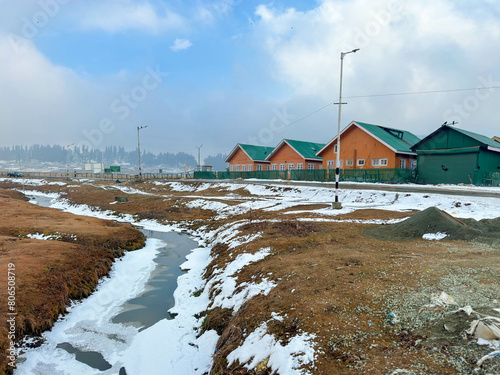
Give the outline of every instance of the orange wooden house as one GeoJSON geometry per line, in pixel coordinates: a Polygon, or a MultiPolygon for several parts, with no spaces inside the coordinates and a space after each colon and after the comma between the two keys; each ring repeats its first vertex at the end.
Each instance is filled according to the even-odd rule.
{"type": "Polygon", "coordinates": [[[229,171],[246,171],[269,170],[270,162],[265,160],[268,155],[273,151],[273,147],[268,147],[242,144],[237,144],[224,161],[229,163],[229,171]]]}
{"type": "Polygon", "coordinates": [[[287,139],[283,139],[267,157],[266,161],[270,162],[270,169],[273,170],[282,170],[280,171],[295,169],[321,169],[322,162],[321,158],[315,154],[326,144],[314,143],[287,139]]]}
{"type": "MultiPolygon", "coordinates": [[[[354,121],[340,132],[340,169],[347,169],[395,168],[416,168],[417,154],[411,150],[412,146],[421,140],[418,137],[407,131],[354,121]]],[[[337,137],[335,137],[316,154],[322,158],[322,169],[336,169],[335,165],[337,156],[337,137]]]]}

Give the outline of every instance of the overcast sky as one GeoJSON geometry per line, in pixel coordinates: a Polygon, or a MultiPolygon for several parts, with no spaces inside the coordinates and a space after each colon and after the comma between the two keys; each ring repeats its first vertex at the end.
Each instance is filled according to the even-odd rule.
{"type": "Polygon", "coordinates": [[[336,135],[338,106],[332,104],[339,97],[340,53],[357,48],[361,51],[345,56],[343,82],[342,128],[355,120],[408,130],[420,136],[428,135],[444,122],[458,121],[457,126],[491,137],[500,133],[500,0],[296,0],[265,2],[254,0],[185,1],[137,0],[0,0],[0,146],[22,144],[74,144],[102,148],[108,145],[121,145],[130,150],[137,146],[137,126],[149,126],[141,131],[141,148],[153,151],[197,153],[196,146],[203,144],[202,155],[228,153],[237,142],[273,146],[286,138],[326,143],[336,135]],[[444,91],[440,93],[381,96],[376,95],[444,91]]]}

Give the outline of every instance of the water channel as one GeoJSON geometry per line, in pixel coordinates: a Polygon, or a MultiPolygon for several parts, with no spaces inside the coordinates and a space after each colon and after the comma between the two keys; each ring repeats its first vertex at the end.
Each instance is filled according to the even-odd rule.
{"type": "MultiPolygon", "coordinates": [[[[186,234],[175,232],[167,232],[138,228],[148,237],[147,248],[128,253],[122,260],[129,266],[122,265],[120,260],[115,263],[117,269],[116,276],[110,276],[123,279],[108,292],[97,290],[88,300],[94,297],[101,298],[97,304],[109,304],[111,313],[102,321],[106,311],[92,308],[84,308],[74,312],[70,309],[69,314],[56,324],[53,330],[45,335],[45,342],[41,347],[29,351],[18,359],[18,368],[14,374],[86,374],[114,374],[127,375],[126,369],[116,353],[125,350],[137,333],[155,324],[161,320],[174,318],[168,311],[175,303],[173,294],[177,286],[177,279],[182,273],[180,266],[192,250],[198,247],[198,243],[186,234]],[[109,297],[120,299],[121,291],[130,297],[119,303],[113,303],[109,297]],[[137,261],[138,269],[134,269],[135,260],[129,257],[140,258],[140,251],[148,252],[142,261],[137,261]],[[139,292],[130,294],[126,289],[128,283],[139,292]],[[127,275],[135,271],[139,274],[132,281],[127,275]],[[64,360],[66,364],[54,363],[64,360]],[[125,267],[121,272],[117,267],[125,267]]],[[[53,198],[38,196],[31,202],[50,208],[53,198]]]]}

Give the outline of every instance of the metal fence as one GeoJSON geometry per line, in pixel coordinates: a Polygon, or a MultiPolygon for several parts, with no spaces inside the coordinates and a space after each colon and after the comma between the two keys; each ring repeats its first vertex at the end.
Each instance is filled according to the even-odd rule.
{"type": "MultiPolygon", "coordinates": [[[[23,177],[48,178],[85,178],[98,179],[121,180],[138,180],[140,175],[133,174],[111,173],[82,173],[50,172],[22,172],[23,177]]],[[[154,173],[142,173],[142,179],[147,180],[171,180],[187,178],[193,178],[192,172],[188,172],[184,173],[164,173],[160,174],[154,173]]],[[[0,177],[9,177],[10,172],[0,172],[0,177]]]]}
{"type": "MultiPolygon", "coordinates": [[[[247,171],[243,172],[227,171],[218,172],[206,171],[198,171],[194,172],[194,179],[274,179],[287,180],[310,181],[335,181],[335,170],[331,169],[293,169],[282,171],[275,170],[259,171],[247,171]]],[[[411,169],[364,169],[360,170],[348,169],[343,169],[340,174],[340,181],[376,182],[395,183],[404,183],[413,182],[415,178],[415,172],[411,169]]]]}
{"type": "Polygon", "coordinates": [[[482,171],[478,169],[474,170],[474,179],[473,184],[475,185],[488,186],[500,186],[500,172],[496,172],[482,171]]]}

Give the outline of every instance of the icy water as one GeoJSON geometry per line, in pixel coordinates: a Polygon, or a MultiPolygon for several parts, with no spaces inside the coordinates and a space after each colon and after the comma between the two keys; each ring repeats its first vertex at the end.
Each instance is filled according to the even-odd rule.
{"type": "MultiPolygon", "coordinates": [[[[148,238],[146,248],[129,253],[116,262],[110,278],[103,283],[94,294],[70,310],[69,314],[56,324],[52,330],[44,335],[45,343],[39,348],[30,350],[18,359],[18,367],[15,374],[104,374],[127,374],[120,353],[126,350],[136,334],[164,319],[174,319],[168,311],[175,303],[173,294],[177,286],[177,278],[184,273],[179,266],[186,261],[186,256],[199,245],[186,234],[174,232],[163,232],[139,228],[148,238]]],[[[39,205],[49,207],[53,198],[37,196],[36,200],[39,205]]]]}
{"type": "Polygon", "coordinates": [[[123,306],[124,311],[112,318],[112,323],[127,323],[135,325],[142,330],[151,326],[165,318],[170,319],[174,318],[167,311],[174,306],[174,302],[173,294],[177,286],[177,278],[183,273],[179,267],[185,260],[185,256],[193,249],[197,247],[197,243],[184,234],[173,232],[161,232],[149,230],[140,230],[149,238],[153,238],[164,241],[166,245],[159,249],[159,253],[154,260],[156,266],[151,275],[146,285],[146,290],[135,298],[131,299],[123,306]]]}

